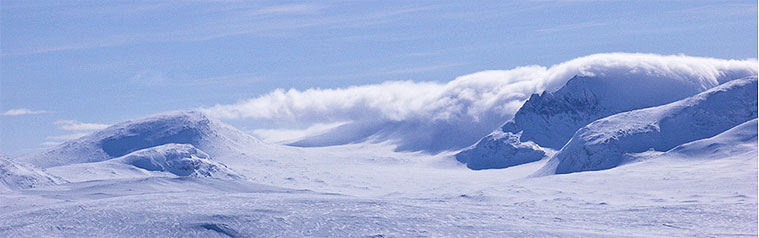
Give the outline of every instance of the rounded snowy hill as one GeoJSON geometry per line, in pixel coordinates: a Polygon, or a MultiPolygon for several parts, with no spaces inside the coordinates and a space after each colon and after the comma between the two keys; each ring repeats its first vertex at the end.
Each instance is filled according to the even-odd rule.
{"type": "Polygon", "coordinates": [[[62,144],[44,152],[19,157],[15,160],[29,163],[44,168],[77,163],[97,162],[123,156],[135,151],[167,144],[186,144],[191,145],[213,156],[231,153],[260,144],[259,140],[224,123],[208,117],[202,113],[195,111],[176,111],[156,115],[141,119],[128,121],[117,124],[95,133],[62,144]]]}

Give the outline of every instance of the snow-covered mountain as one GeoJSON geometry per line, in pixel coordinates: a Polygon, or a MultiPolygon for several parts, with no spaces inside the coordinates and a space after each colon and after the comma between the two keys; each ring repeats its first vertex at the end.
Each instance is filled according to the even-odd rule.
{"type": "Polygon", "coordinates": [[[65,143],[43,152],[20,157],[15,159],[44,168],[70,164],[103,161],[123,156],[135,151],[167,144],[189,144],[214,157],[241,151],[243,148],[248,150],[263,142],[222,122],[208,117],[202,113],[194,111],[175,111],[161,114],[141,119],[128,121],[117,124],[92,134],[65,143]]]}
{"type": "Polygon", "coordinates": [[[597,77],[574,76],[561,88],[554,92],[544,92],[540,95],[534,94],[527,100],[511,120],[507,121],[504,125],[472,146],[465,149],[456,155],[456,159],[473,169],[501,168],[538,160],[543,156],[536,156],[544,153],[543,148],[558,150],[570,139],[576,130],[595,120],[622,112],[665,104],[699,93],[717,85],[712,82],[698,78],[651,78],[635,76],[597,77]]]}
{"type": "Polygon", "coordinates": [[[642,152],[651,149],[658,151],[666,151],[684,143],[713,136],[757,117],[757,77],[734,80],[691,97],[665,105],[621,113],[595,121],[577,131],[567,144],[551,159],[557,161],[556,165],[555,172],[559,174],[593,170],[609,169],[619,165],[625,161],[625,154],[642,152]]]}
{"type": "MultiPolygon", "coordinates": [[[[270,236],[316,237],[385,237],[428,236],[441,237],[460,236],[471,237],[536,236],[584,237],[629,236],[693,237],[702,235],[717,236],[748,236],[756,234],[756,119],[714,137],[685,144],[666,153],[649,153],[646,160],[609,170],[553,176],[526,177],[542,165],[545,160],[498,170],[472,171],[452,162],[449,156],[430,156],[423,153],[397,153],[389,146],[383,151],[374,144],[302,149],[302,154],[296,157],[291,154],[275,160],[296,162],[301,167],[259,164],[251,171],[240,170],[241,174],[264,179],[255,181],[217,179],[199,176],[165,176],[171,172],[150,171],[134,166],[133,155],[176,154],[192,157],[203,156],[189,145],[167,144],[133,152],[122,157],[101,162],[49,167],[59,173],[82,173],[81,179],[64,184],[0,193],[0,237],[76,237],[99,236],[241,237],[270,236]],[[115,169],[131,168],[137,171],[133,177],[123,176],[110,179],[71,169],[73,165],[87,165],[94,170],[110,166],[115,169]],[[275,187],[255,184],[259,181],[271,181],[275,187]],[[302,183],[310,178],[315,183],[302,183]]],[[[236,170],[243,164],[229,165],[236,170]]],[[[154,159],[160,165],[162,158],[154,159]]]]}
{"type": "Polygon", "coordinates": [[[643,236],[678,237],[711,236],[757,236],[757,77],[717,83],[675,77],[664,79],[601,77],[574,77],[560,90],[532,96],[513,119],[478,143],[458,154],[399,151],[393,133],[419,134],[419,140],[405,140],[426,148],[435,147],[425,142],[447,141],[464,133],[479,133],[461,129],[441,130],[452,125],[420,120],[411,124],[364,124],[384,132],[365,134],[349,126],[336,128],[349,140],[357,140],[345,145],[328,133],[305,148],[265,143],[205,114],[193,111],[170,112],[124,122],[40,153],[14,158],[0,157],[0,237],[88,237],[92,236],[175,237],[242,237],[265,236],[310,237],[474,237],[547,236],[570,237],[643,236]],[[556,175],[585,169],[594,171],[556,175]],[[336,142],[330,147],[315,142],[336,142]],[[453,157],[467,163],[466,168],[453,157]],[[428,133],[416,133],[431,128],[428,133]]]}

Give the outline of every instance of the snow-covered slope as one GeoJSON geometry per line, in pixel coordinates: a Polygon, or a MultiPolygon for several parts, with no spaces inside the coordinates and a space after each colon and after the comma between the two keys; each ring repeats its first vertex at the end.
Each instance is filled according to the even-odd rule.
{"type": "Polygon", "coordinates": [[[534,94],[527,100],[513,118],[496,131],[483,138],[479,142],[456,155],[457,160],[475,169],[501,168],[540,159],[536,154],[543,153],[526,141],[534,142],[541,147],[558,150],[570,139],[576,130],[595,120],[621,112],[665,104],[699,93],[715,85],[703,79],[639,77],[618,75],[614,77],[597,77],[575,76],[568,81],[565,86],[554,92],[545,92],[540,95],[534,94]],[[473,167],[470,163],[478,164],[473,167]]]}
{"type": "Polygon", "coordinates": [[[57,177],[51,175],[39,169],[32,166],[16,162],[10,159],[4,155],[0,154],[0,191],[5,191],[10,190],[32,188],[44,185],[57,184],[65,181],[57,177]]]}
{"type": "Polygon", "coordinates": [[[706,157],[714,159],[718,159],[726,156],[738,151],[745,150],[756,149],[758,129],[757,122],[757,118],[749,121],[728,130],[713,137],[699,140],[683,144],[671,149],[668,153],[678,155],[685,158],[700,157],[706,157]]]}
{"type": "Polygon", "coordinates": [[[279,175],[278,183],[299,186],[297,190],[263,186],[246,181],[180,177],[100,180],[63,184],[9,194],[0,193],[0,237],[86,237],[90,236],[175,237],[469,237],[724,237],[755,237],[757,233],[757,177],[756,141],[749,142],[736,152],[736,145],[726,143],[718,146],[725,154],[714,160],[699,156],[687,159],[661,158],[660,153],[652,153],[653,158],[609,170],[526,178],[543,161],[497,170],[472,171],[441,157],[431,157],[423,153],[396,153],[391,147],[381,151],[372,144],[307,149],[298,161],[309,170],[266,167],[252,173],[261,176],[279,175]],[[308,178],[321,180],[318,184],[298,183],[308,178]],[[364,165],[350,162],[364,159],[364,165]],[[369,195],[361,191],[372,191],[369,195]]]}
{"type": "Polygon", "coordinates": [[[551,159],[559,162],[550,164],[556,164],[556,173],[569,173],[583,171],[608,169],[619,165],[624,162],[626,153],[637,153],[652,149],[659,151],[665,151],[687,142],[710,137],[757,117],[757,77],[751,77],[731,81],[689,98],[665,105],[622,113],[598,120],[578,130],[566,145],[551,159]]]}
{"type": "Polygon", "coordinates": [[[450,155],[438,154],[394,152],[392,144],[358,144],[316,148],[254,147],[249,151],[222,160],[210,155],[208,161],[224,163],[249,179],[216,179],[205,177],[175,176],[169,172],[149,171],[133,165],[139,160],[162,166],[171,160],[164,155],[205,158],[202,151],[188,144],[166,144],[132,152],[124,156],[106,161],[53,167],[46,170],[52,174],[66,174],[72,183],[0,193],[0,237],[85,237],[89,236],[176,237],[438,237],[639,237],[756,236],[757,177],[756,136],[745,124],[717,137],[680,146],[686,148],[709,148],[722,154],[706,153],[700,149],[687,157],[678,157],[680,152],[643,152],[651,158],[609,170],[536,177],[528,177],[547,160],[496,170],[469,170],[451,160],[450,155]]]}
{"type": "Polygon", "coordinates": [[[24,156],[15,159],[45,168],[50,167],[78,163],[102,161],[122,156],[138,150],[171,143],[192,145],[213,156],[238,152],[242,148],[250,148],[262,143],[259,140],[226,124],[195,111],[176,111],[157,115],[141,119],[123,122],[87,136],[65,143],[44,152],[24,156]]]}
{"type": "Polygon", "coordinates": [[[206,177],[228,179],[238,179],[242,177],[234,172],[224,164],[220,162],[213,161],[209,155],[189,144],[167,144],[159,146],[153,147],[133,152],[122,157],[111,160],[107,162],[128,164],[148,171],[153,171],[168,172],[178,176],[201,177],[206,177]]]}

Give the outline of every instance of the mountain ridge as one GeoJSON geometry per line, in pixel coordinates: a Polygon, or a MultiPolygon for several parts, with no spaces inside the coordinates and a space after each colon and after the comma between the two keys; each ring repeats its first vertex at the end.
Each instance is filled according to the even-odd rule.
{"type": "Polygon", "coordinates": [[[626,77],[614,78],[581,76],[575,75],[562,87],[556,91],[532,94],[517,112],[513,118],[507,121],[493,133],[481,139],[472,146],[464,149],[455,155],[456,159],[474,169],[501,168],[519,164],[514,161],[531,162],[541,159],[535,155],[542,148],[557,150],[562,148],[569,140],[576,130],[598,119],[618,113],[670,103],[696,94],[709,88],[709,85],[696,83],[692,80],[626,77]],[[531,158],[515,158],[516,153],[501,153],[491,149],[495,147],[510,151],[521,151],[520,155],[527,155],[531,158]],[[469,163],[480,163],[475,160],[488,160],[492,166],[469,166],[469,163]],[[527,142],[535,143],[540,147],[526,146],[527,142]],[[496,136],[504,133],[508,136],[496,136]],[[530,150],[536,151],[531,153],[525,153],[530,150]]]}

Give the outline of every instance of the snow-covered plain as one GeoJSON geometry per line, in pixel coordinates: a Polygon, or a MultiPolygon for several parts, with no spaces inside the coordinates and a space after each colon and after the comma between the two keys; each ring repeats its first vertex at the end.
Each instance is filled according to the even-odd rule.
{"type": "Polygon", "coordinates": [[[543,158],[502,169],[471,170],[454,158],[456,151],[431,154],[420,152],[398,152],[392,142],[302,148],[265,143],[202,113],[191,111],[177,111],[122,123],[42,152],[14,158],[0,157],[0,237],[391,237],[497,237],[512,236],[535,237],[713,237],[718,236],[757,237],[757,124],[756,113],[712,136],[691,139],[664,151],[635,151],[625,154],[627,162],[609,169],[557,175],[544,170],[556,166],[555,151],[547,147],[543,158]]]}

